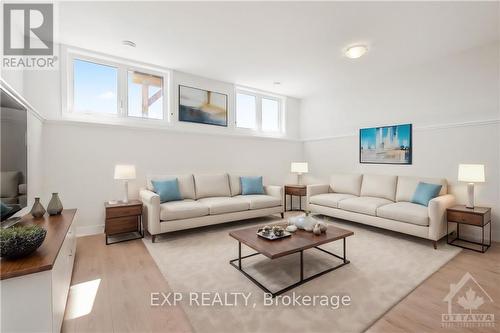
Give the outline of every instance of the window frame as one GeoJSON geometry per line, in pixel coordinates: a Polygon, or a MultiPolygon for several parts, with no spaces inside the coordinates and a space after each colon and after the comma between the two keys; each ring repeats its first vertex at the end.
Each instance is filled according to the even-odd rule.
{"type": "Polygon", "coordinates": [[[97,122],[111,122],[142,123],[146,122],[167,123],[171,123],[170,104],[170,79],[171,75],[170,71],[133,62],[116,58],[78,50],[67,49],[65,59],[66,63],[64,67],[66,71],[65,75],[66,79],[61,81],[66,83],[62,88],[66,90],[63,96],[63,118],[86,120],[97,122]],[[77,112],[73,109],[74,103],[74,60],[79,60],[93,63],[100,65],[115,67],[117,70],[117,113],[115,114],[92,112],[77,112]],[[128,115],[128,71],[134,71],[161,77],[163,81],[162,119],[138,117],[128,115]]]}
{"type": "Polygon", "coordinates": [[[234,102],[235,107],[234,116],[235,114],[234,124],[235,128],[239,131],[246,131],[257,132],[261,134],[274,135],[285,135],[285,97],[278,95],[242,87],[236,87],[234,97],[235,95],[234,102]],[[237,94],[240,93],[256,97],[256,122],[255,120],[256,127],[252,128],[238,127],[238,121],[237,116],[238,112],[237,107],[237,94]],[[262,124],[262,99],[267,99],[277,101],[278,105],[278,129],[274,130],[264,130],[262,124]]]}

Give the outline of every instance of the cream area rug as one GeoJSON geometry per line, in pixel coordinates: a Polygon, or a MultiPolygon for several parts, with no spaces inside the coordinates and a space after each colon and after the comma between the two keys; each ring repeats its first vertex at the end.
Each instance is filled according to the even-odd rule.
{"type": "MultiPolygon", "coordinates": [[[[228,235],[229,231],[250,226],[282,222],[279,217],[267,217],[176,233],[159,237],[153,245],[149,239],[143,239],[147,248],[175,293],[179,292],[182,298],[180,302],[196,332],[362,332],[434,272],[459,253],[460,249],[440,242],[436,251],[429,241],[385,230],[321,216],[327,223],[353,231],[354,235],[347,239],[347,255],[350,264],[323,275],[277,297],[272,305],[263,297],[265,293],[228,262],[238,255],[237,241],[228,235]],[[305,295],[315,300],[314,304],[304,301],[305,295]],[[205,306],[199,300],[206,296],[205,306]],[[249,299],[245,304],[243,295],[249,299]],[[342,296],[347,303],[342,305],[342,296]],[[292,296],[298,301],[294,303],[292,296]]],[[[299,280],[299,254],[293,254],[282,258],[272,260],[260,255],[243,260],[243,268],[270,289],[274,291],[299,280]]],[[[304,251],[304,277],[338,264],[339,260],[315,249],[304,251]]],[[[342,241],[337,241],[320,247],[338,254],[342,254],[342,241]]],[[[243,255],[255,252],[242,244],[243,255]]]]}

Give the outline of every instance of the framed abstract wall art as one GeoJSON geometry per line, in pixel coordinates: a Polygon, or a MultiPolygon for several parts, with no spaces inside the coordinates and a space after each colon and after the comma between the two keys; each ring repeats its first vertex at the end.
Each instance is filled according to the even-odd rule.
{"type": "Polygon", "coordinates": [[[396,164],[407,165],[412,164],[412,124],[404,124],[402,125],[386,126],[360,129],[359,148],[359,155],[360,163],[375,164],[396,164]]]}
{"type": "Polygon", "coordinates": [[[198,123],[221,126],[227,126],[228,118],[228,95],[206,90],[179,85],[179,121],[198,123]]]}

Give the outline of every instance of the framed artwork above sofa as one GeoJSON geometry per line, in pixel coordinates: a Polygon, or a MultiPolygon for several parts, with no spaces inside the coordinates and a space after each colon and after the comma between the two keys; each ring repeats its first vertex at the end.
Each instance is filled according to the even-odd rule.
{"type": "Polygon", "coordinates": [[[360,163],[367,164],[397,164],[408,165],[412,164],[412,124],[397,125],[378,127],[360,129],[359,148],[359,157],[360,163]]]}

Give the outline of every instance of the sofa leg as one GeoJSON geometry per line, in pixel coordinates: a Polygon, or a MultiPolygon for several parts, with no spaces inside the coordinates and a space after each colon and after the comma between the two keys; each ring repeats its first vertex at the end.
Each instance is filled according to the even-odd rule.
{"type": "Polygon", "coordinates": [[[152,235],[152,243],[155,243],[156,237],[156,235],[152,235]]]}
{"type": "Polygon", "coordinates": [[[434,250],[435,249],[437,249],[437,241],[433,241],[434,250]]]}
{"type": "Polygon", "coordinates": [[[280,213],[282,220],[284,217],[284,213],[282,213],[284,212],[280,213]]]}

